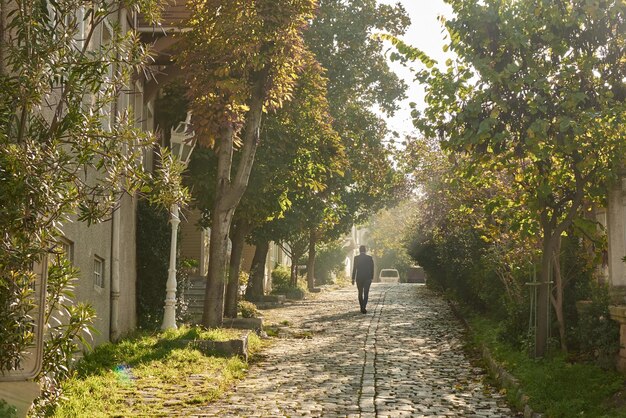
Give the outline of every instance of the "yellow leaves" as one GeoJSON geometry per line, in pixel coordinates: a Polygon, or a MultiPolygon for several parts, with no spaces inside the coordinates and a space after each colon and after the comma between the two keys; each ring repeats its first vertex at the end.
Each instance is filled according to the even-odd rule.
{"type": "Polygon", "coordinates": [[[210,97],[216,99],[199,101],[194,114],[205,113],[211,122],[207,124],[207,130],[218,129],[225,123],[240,124],[244,122],[252,97],[260,92],[253,90],[254,80],[262,74],[268,74],[262,90],[265,111],[281,108],[285,102],[292,99],[292,92],[303,63],[302,56],[305,52],[301,32],[313,14],[316,2],[311,0],[191,0],[194,11],[190,20],[191,30],[184,35],[187,41],[185,49],[179,56],[179,64],[185,68],[191,98],[210,97]]]}
{"type": "Polygon", "coordinates": [[[213,71],[213,75],[216,77],[221,78],[227,77],[230,73],[230,68],[228,67],[220,67],[213,71]]]}

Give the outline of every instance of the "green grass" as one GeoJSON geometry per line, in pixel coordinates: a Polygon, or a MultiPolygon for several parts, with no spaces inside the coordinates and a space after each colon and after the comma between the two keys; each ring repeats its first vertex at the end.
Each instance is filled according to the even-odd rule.
{"type": "MultiPolygon", "coordinates": [[[[194,328],[183,328],[178,330],[152,334],[143,333],[114,344],[106,344],[98,347],[78,363],[75,376],[63,384],[64,399],[60,403],[55,413],[55,417],[77,417],[81,416],[98,417],[150,415],[168,416],[188,406],[211,402],[220,396],[235,380],[243,377],[248,365],[240,357],[225,357],[205,354],[196,349],[183,346],[179,340],[199,339],[224,340],[241,336],[241,331],[220,329],[214,330],[202,330],[194,328]]],[[[263,342],[252,332],[249,336],[249,350],[253,356],[263,348],[263,342]]]]}
{"type": "Polygon", "coordinates": [[[546,413],[549,418],[590,417],[626,417],[626,405],[619,405],[611,401],[612,396],[624,389],[624,376],[614,371],[608,371],[591,364],[567,362],[564,355],[558,354],[542,359],[536,360],[504,343],[498,339],[499,325],[495,322],[482,318],[474,317],[470,321],[475,341],[484,343],[490,350],[495,360],[519,380],[522,390],[530,399],[530,406],[536,411],[546,413]]]}

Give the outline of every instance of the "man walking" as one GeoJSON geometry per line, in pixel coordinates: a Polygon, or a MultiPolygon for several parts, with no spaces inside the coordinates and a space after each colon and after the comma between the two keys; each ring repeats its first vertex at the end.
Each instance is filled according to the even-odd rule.
{"type": "Polygon", "coordinates": [[[358,292],[358,297],[361,310],[363,314],[367,313],[366,307],[368,300],[369,290],[373,279],[374,271],[374,265],[372,257],[366,254],[366,247],[362,244],[359,249],[360,254],[354,258],[352,277],[352,284],[354,285],[356,280],[358,292]]]}

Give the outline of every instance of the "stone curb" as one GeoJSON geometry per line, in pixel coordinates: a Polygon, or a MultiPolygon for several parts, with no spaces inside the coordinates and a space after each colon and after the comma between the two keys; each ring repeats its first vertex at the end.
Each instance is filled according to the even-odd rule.
{"type": "Polygon", "coordinates": [[[224,318],[223,323],[223,327],[227,328],[242,329],[254,330],[258,334],[262,333],[263,327],[263,317],[243,318],[239,317],[237,318],[224,318]]]}
{"type": "MultiPolygon", "coordinates": [[[[494,359],[486,345],[481,343],[479,348],[481,355],[487,366],[489,373],[498,382],[501,387],[505,388],[514,395],[516,402],[523,407],[523,412],[524,418],[545,418],[544,414],[534,411],[529,404],[529,397],[523,393],[518,380],[505,369],[494,359]]],[[[467,321],[460,313],[457,306],[449,300],[448,302],[452,311],[468,331],[473,334],[473,330],[467,321]]]]}
{"type": "Polygon", "coordinates": [[[241,357],[246,361],[248,361],[248,333],[247,333],[238,339],[223,341],[201,340],[180,340],[178,344],[196,348],[203,352],[210,352],[212,351],[231,356],[236,355],[241,357]]]}

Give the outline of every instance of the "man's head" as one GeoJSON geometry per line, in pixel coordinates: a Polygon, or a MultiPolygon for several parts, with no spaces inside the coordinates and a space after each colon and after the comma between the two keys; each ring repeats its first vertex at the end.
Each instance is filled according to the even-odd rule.
{"type": "Polygon", "coordinates": [[[366,253],[366,247],[365,245],[361,245],[359,248],[360,253],[366,253]]]}

